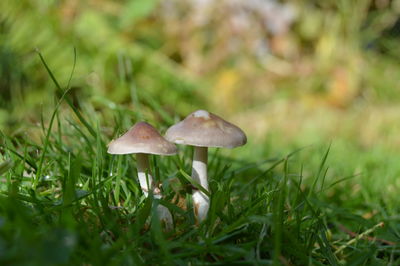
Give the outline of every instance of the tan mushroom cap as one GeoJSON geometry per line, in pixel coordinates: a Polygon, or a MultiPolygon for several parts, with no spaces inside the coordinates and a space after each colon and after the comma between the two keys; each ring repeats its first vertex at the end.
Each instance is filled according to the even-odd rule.
{"type": "Polygon", "coordinates": [[[145,122],[138,122],[128,131],[125,134],[109,143],[108,148],[108,153],[113,154],[125,154],[140,153],[162,155],[171,155],[176,154],[177,150],[176,146],[172,143],[168,142],[165,138],[162,137],[154,127],[149,124],[145,122]]]}
{"type": "Polygon", "coordinates": [[[178,144],[182,144],[203,147],[219,147],[232,148],[246,144],[247,138],[244,132],[238,127],[228,122],[216,115],[203,110],[199,110],[190,114],[183,120],[169,128],[166,133],[165,138],[170,141],[178,144]]]}

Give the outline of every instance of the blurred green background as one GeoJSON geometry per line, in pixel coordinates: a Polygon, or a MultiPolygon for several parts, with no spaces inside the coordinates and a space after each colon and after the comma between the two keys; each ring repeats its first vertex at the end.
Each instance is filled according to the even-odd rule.
{"type": "MultiPolygon", "coordinates": [[[[332,143],[338,154],[338,167],[348,168],[347,161],[357,168],[358,157],[382,154],[382,164],[396,156],[400,143],[400,63],[399,26],[400,1],[379,0],[331,1],[261,1],[155,0],[116,1],[98,0],[82,1],[30,0],[0,2],[0,128],[7,134],[19,134],[28,132],[32,139],[39,139],[41,133],[36,125],[42,120],[47,121],[54,104],[55,88],[34,50],[40,50],[63,87],[67,85],[74,59],[73,48],[77,51],[76,69],[71,82],[74,104],[84,110],[90,109],[98,114],[108,136],[112,136],[115,112],[126,112],[126,124],[138,121],[137,112],[146,120],[166,126],[172,123],[171,117],[182,117],[196,109],[208,109],[241,126],[249,134],[250,145],[242,151],[244,157],[253,154],[267,155],[276,152],[288,152],[295,148],[317,143],[332,143]],[[355,152],[354,159],[342,158],[355,152]],[[152,111],[159,108],[165,110],[162,114],[152,111]]],[[[400,185],[393,175],[392,190],[396,191],[400,185]]],[[[390,187],[379,187],[387,193],[390,187]]]]}
{"type": "MultiPolygon", "coordinates": [[[[139,120],[144,119],[157,126],[162,132],[180,118],[197,109],[205,109],[217,114],[238,125],[248,134],[249,144],[237,150],[220,152],[228,157],[252,162],[284,155],[299,148],[306,147],[295,160],[295,165],[318,165],[327,147],[331,145],[326,179],[332,182],[347,177],[354,176],[323,195],[327,200],[349,208],[366,219],[376,216],[385,217],[398,213],[400,204],[400,83],[400,0],[295,0],[291,1],[257,0],[132,0],[83,0],[1,0],[0,5],[0,130],[15,139],[28,138],[33,144],[43,141],[43,123],[46,127],[59,96],[36,51],[40,51],[62,87],[66,89],[74,61],[74,47],[76,51],[76,67],[72,78],[70,95],[74,106],[97,123],[108,140],[139,120]]],[[[61,114],[73,113],[66,104],[61,105],[61,114]]],[[[305,166],[304,175],[310,174],[305,166]]]]}
{"type": "Polygon", "coordinates": [[[287,140],[299,138],[304,142],[345,135],[364,148],[380,144],[391,147],[398,145],[396,121],[398,117],[399,85],[399,24],[400,2],[383,0],[331,1],[292,1],[284,2],[255,0],[249,1],[224,1],[190,0],[184,1],[164,0],[108,1],[102,0],[72,1],[5,1],[1,2],[0,54],[1,92],[0,126],[7,132],[14,132],[27,124],[36,122],[39,116],[52,106],[54,87],[38,59],[35,49],[41,51],[55,75],[65,87],[73,64],[73,47],[77,49],[77,66],[72,80],[73,96],[81,102],[89,102],[93,107],[107,115],[115,105],[122,105],[133,111],[143,107],[142,112],[151,112],[146,104],[140,106],[134,105],[153,98],[169,113],[183,115],[196,108],[208,108],[240,124],[255,138],[265,139],[270,133],[284,135],[287,140]]]}

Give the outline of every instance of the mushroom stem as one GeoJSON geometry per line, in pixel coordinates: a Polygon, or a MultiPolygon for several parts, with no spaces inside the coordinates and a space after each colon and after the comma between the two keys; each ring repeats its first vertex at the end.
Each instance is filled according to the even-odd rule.
{"type": "MultiPolygon", "coordinates": [[[[162,194],[159,188],[154,185],[153,178],[151,174],[149,160],[147,154],[137,153],[136,155],[138,175],[139,182],[142,190],[145,196],[148,197],[149,191],[152,190],[154,198],[158,199],[162,198],[162,194]]],[[[168,209],[162,205],[158,205],[157,210],[158,215],[160,220],[164,222],[167,229],[171,230],[173,226],[173,221],[172,216],[168,209]]]]}
{"type": "MultiPolygon", "coordinates": [[[[137,153],[136,156],[137,163],[138,177],[141,188],[145,196],[147,197],[150,190],[153,189],[154,185],[153,179],[151,174],[148,156],[147,154],[139,153],[137,153]]],[[[161,198],[161,193],[156,189],[155,188],[153,192],[154,194],[154,198],[161,198]]]]}
{"type": "MultiPolygon", "coordinates": [[[[208,191],[209,190],[208,186],[207,173],[207,155],[208,147],[194,147],[194,154],[192,168],[192,179],[198,183],[204,188],[208,191]]],[[[198,222],[203,221],[207,216],[208,211],[210,203],[208,196],[199,190],[195,190],[192,196],[194,205],[194,209],[198,222]]]]}

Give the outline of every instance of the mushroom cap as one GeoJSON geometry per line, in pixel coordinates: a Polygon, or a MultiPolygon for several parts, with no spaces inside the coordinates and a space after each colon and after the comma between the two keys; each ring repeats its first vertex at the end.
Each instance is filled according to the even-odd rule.
{"type": "Polygon", "coordinates": [[[244,132],[238,127],[228,122],[216,115],[203,110],[199,110],[190,114],[183,120],[169,128],[166,133],[165,138],[170,141],[178,144],[182,144],[203,147],[219,147],[232,148],[246,144],[247,138],[244,132]]]}
{"type": "Polygon", "coordinates": [[[122,136],[116,139],[109,143],[108,148],[108,153],[113,154],[125,154],[140,153],[162,155],[171,155],[176,154],[177,150],[176,146],[172,143],[168,142],[165,138],[162,137],[154,127],[149,124],[145,122],[138,122],[122,136]]]}

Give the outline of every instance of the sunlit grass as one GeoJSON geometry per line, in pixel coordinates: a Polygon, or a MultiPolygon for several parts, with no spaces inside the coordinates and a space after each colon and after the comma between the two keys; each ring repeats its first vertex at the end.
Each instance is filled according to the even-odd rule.
{"type": "MultiPolygon", "coordinates": [[[[344,263],[365,264],[398,264],[399,258],[398,207],[378,196],[375,191],[354,191],[354,184],[361,181],[368,175],[373,178],[386,173],[380,167],[368,168],[368,158],[355,164],[356,160],[328,143],[307,147],[291,152],[274,151],[273,145],[270,154],[260,153],[256,143],[250,141],[246,149],[255,151],[250,157],[240,148],[230,152],[236,159],[216,150],[211,151],[210,170],[211,207],[208,217],[202,224],[196,225],[190,198],[191,186],[184,174],[190,172],[191,148],[181,147],[178,156],[153,158],[152,163],[156,179],[162,182],[165,197],[160,201],[143,196],[137,183],[134,157],[128,156],[113,156],[106,153],[107,142],[131,126],[122,107],[118,107],[112,121],[105,122],[101,114],[74,106],[70,101],[68,85],[64,88],[53,75],[54,84],[66,95],[59,94],[52,119],[30,129],[40,133],[42,140],[34,141],[26,133],[10,136],[2,135],[0,173],[2,177],[0,213],[2,221],[0,238],[4,252],[0,259],[4,264],[112,264],[225,264],[230,263],[253,264],[323,264],[336,265],[344,263]],[[162,204],[169,208],[174,217],[175,227],[171,232],[165,231],[156,216],[156,204],[162,204]],[[356,239],[357,234],[365,231],[378,239],[356,239]],[[382,221],[386,227],[373,227],[382,221]],[[346,163],[340,163],[340,158],[346,158],[346,163]]],[[[153,99],[152,111],[170,117],[153,99]]],[[[156,125],[163,130],[168,126],[168,119],[156,125]]],[[[373,183],[367,182],[360,187],[373,187],[373,183]]],[[[379,160],[372,158],[372,162],[379,164],[379,160]]]]}
{"type": "MultiPolygon", "coordinates": [[[[389,36],[397,19],[396,6],[389,1],[296,1],[297,17],[286,33],[274,36],[260,28],[259,17],[247,14],[249,30],[233,32],[228,17],[234,16],[234,8],[227,10],[222,19],[218,8],[207,24],[194,26],[196,9],[181,16],[165,16],[163,7],[150,0],[138,0],[127,6],[125,1],[100,0],[88,3],[73,1],[0,1],[0,200],[0,265],[149,265],[248,264],[321,265],[400,265],[400,199],[397,192],[400,188],[399,119],[399,64],[396,52],[397,35],[389,36]],[[209,167],[211,206],[208,218],[201,224],[196,224],[190,195],[194,185],[190,183],[192,148],[180,146],[178,155],[170,157],[154,157],[151,162],[155,179],[162,184],[164,199],[144,198],[138,185],[134,156],[113,156],[106,153],[107,144],[140,120],[147,120],[163,134],[168,127],[195,109],[206,109],[226,117],[243,128],[249,137],[247,146],[230,150],[210,149],[209,167]],[[166,231],[155,216],[158,203],[170,208],[176,227],[171,231],[166,231]],[[261,35],[268,50],[256,50],[254,46],[261,35]],[[238,41],[240,50],[229,50],[230,44],[238,41]],[[42,52],[46,60],[37,56],[36,47],[42,52]],[[136,9],[149,2],[142,11],[136,9]]],[[[231,2],[222,0],[217,5],[221,7],[231,2]]]]}

